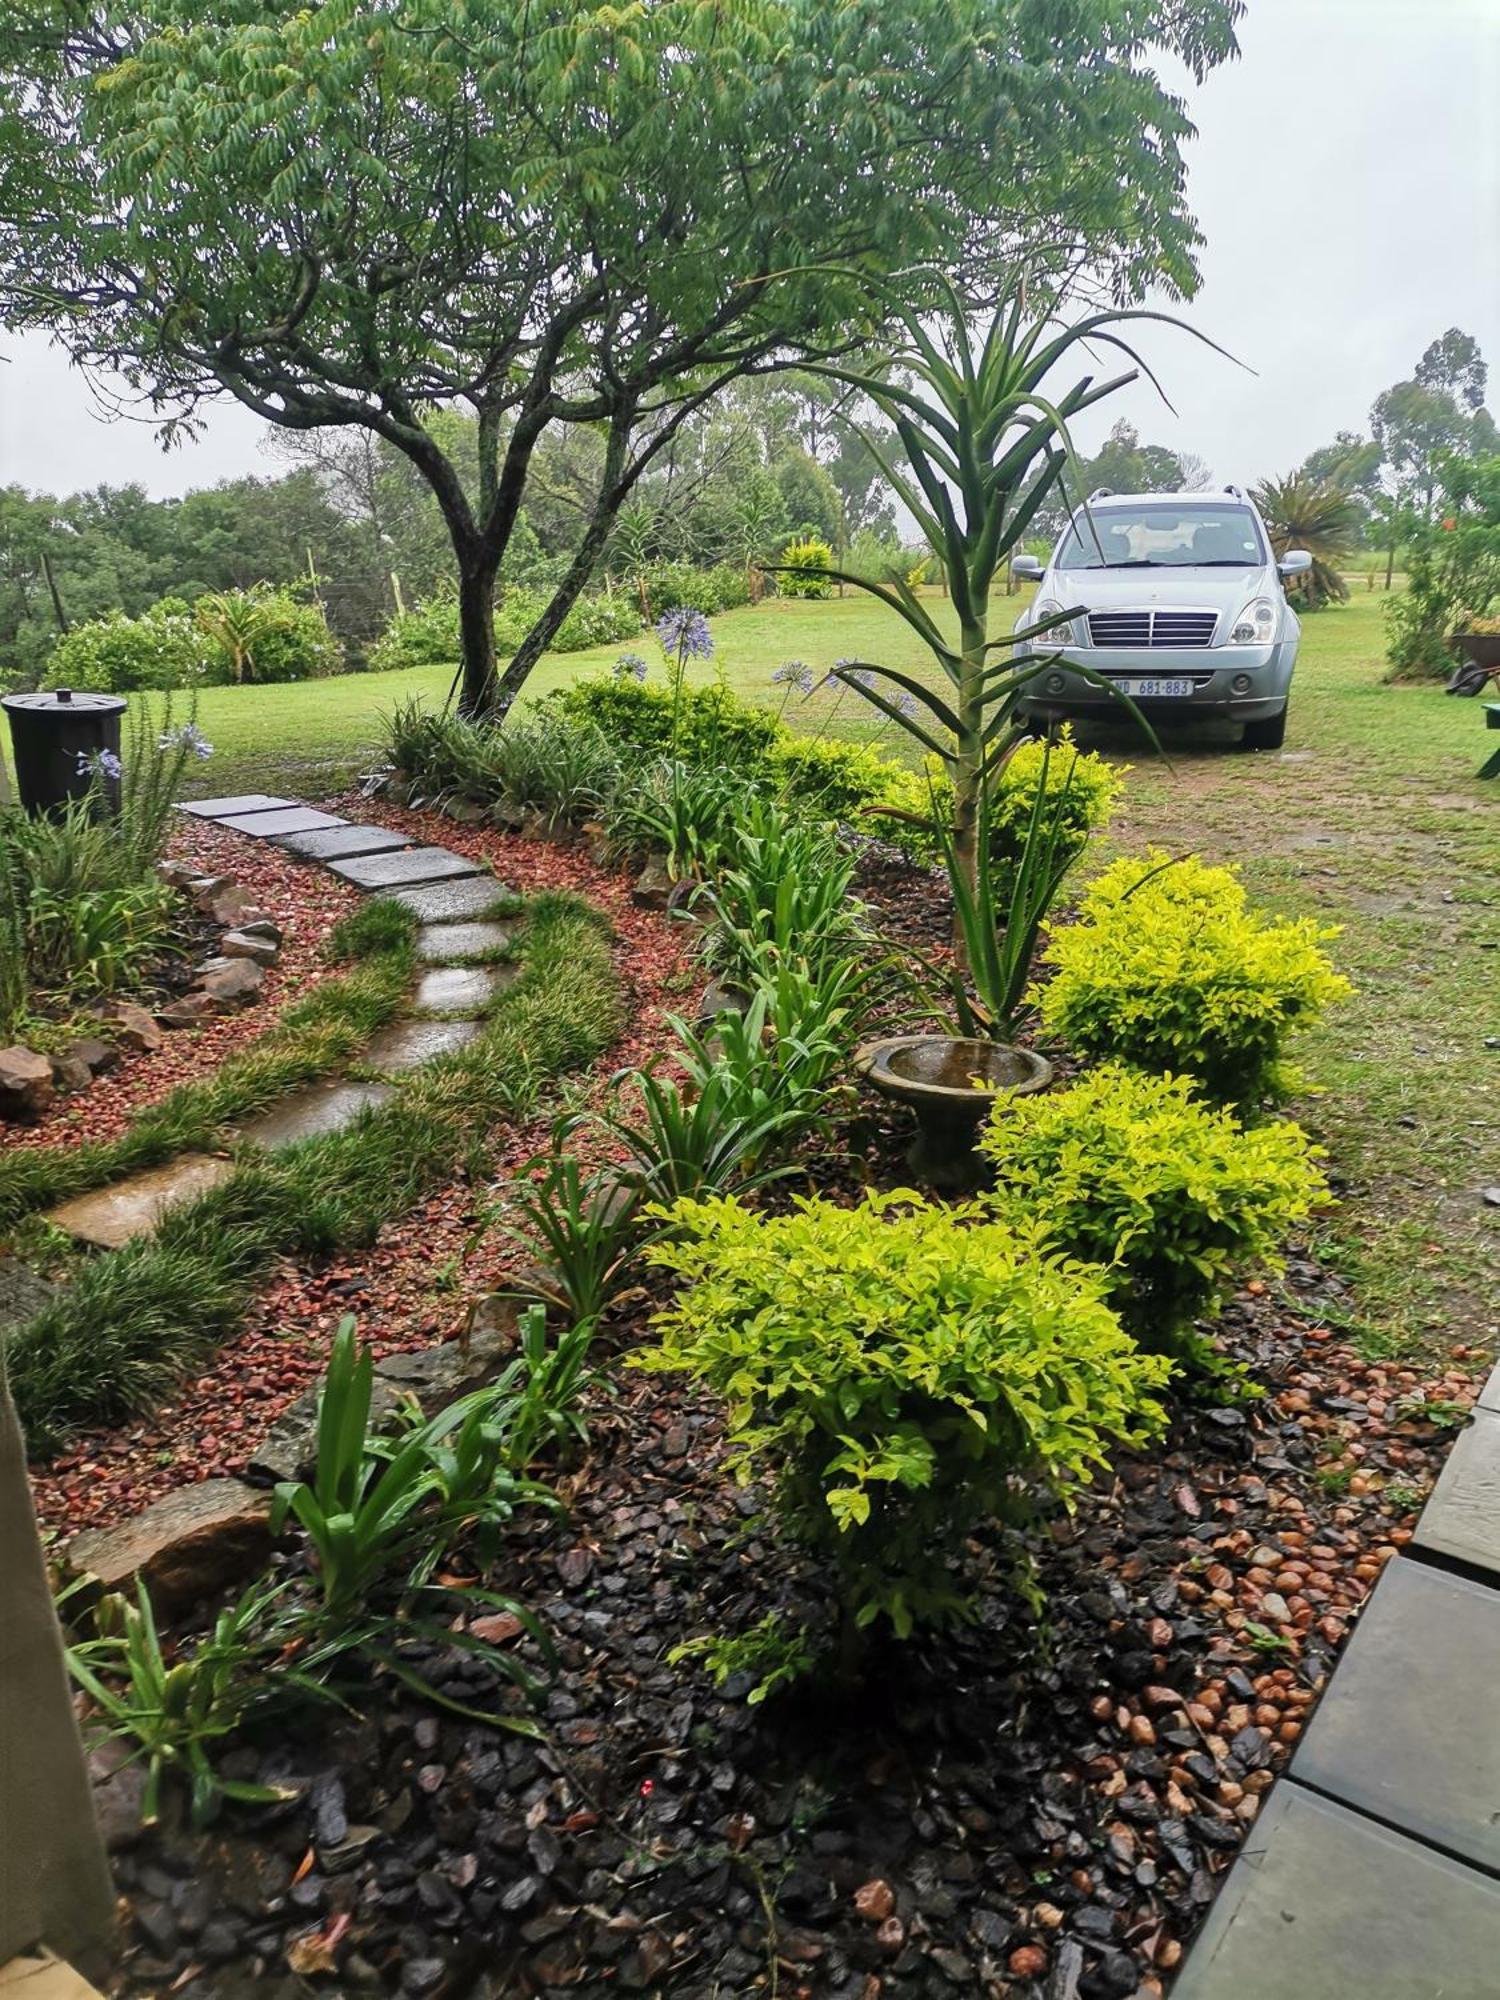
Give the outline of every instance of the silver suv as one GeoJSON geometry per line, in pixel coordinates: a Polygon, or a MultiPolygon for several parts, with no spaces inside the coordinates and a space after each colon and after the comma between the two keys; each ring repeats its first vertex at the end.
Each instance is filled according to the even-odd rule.
{"type": "Polygon", "coordinates": [[[1079,716],[1122,716],[1121,705],[1077,669],[1087,669],[1128,693],[1154,726],[1219,716],[1242,723],[1245,747],[1268,750],[1282,745],[1301,627],[1284,595],[1283,580],[1311,567],[1311,555],[1295,549],[1276,560],[1259,513],[1238,487],[1221,490],[1124,496],[1101,490],[1075,513],[1045,569],[1034,556],[1016,556],[1011,569],[1017,578],[1038,580],[1037,597],[1018,622],[1018,630],[1073,609],[1077,614],[1057,629],[1017,647],[1017,657],[1054,658],[1030,683],[1021,705],[1027,720],[1043,723],[1079,716]]]}

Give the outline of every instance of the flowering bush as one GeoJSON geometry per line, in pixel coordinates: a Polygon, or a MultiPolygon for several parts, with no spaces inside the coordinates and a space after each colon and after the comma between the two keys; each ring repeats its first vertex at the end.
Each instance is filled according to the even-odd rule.
{"type": "Polygon", "coordinates": [[[646,1253],[683,1286],[655,1323],[660,1341],[634,1365],[689,1375],[725,1397],[735,1467],[741,1480],[770,1475],[787,1529],[812,1551],[842,1599],[847,1637],[884,1617],[902,1638],[916,1626],[962,1615],[968,1604],[956,1566],[975,1526],[1013,1513],[1026,1492],[1064,1501],[1106,1461],[1111,1446],[1142,1440],[1163,1422],[1156,1396],[1170,1364],[1136,1349],[1103,1299],[1104,1276],[1056,1255],[1036,1226],[999,1221],[979,1206],[950,1208],[899,1192],[869,1197],[853,1208],[806,1197],[782,1215],[746,1209],[731,1197],[679,1202],[667,1211],[672,1233],[646,1253]]]}
{"type": "Polygon", "coordinates": [[[1327,1193],[1313,1145],[1295,1123],[1278,1122],[1245,1129],[1234,1116],[1197,1098],[1187,1080],[1104,1065],[1064,1090],[1002,1100],[979,1143],[995,1171],[998,1209],[1043,1220],[1056,1242],[1070,1254],[1106,1268],[1108,1296],[1128,1330],[1145,1348],[1182,1354],[1189,1345],[1192,1321],[1214,1307],[1230,1279],[1256,1261],[1274,1264],[1288,1228],[1303,1221],[1327,1193]]]}
{"type": "Polygon", "coordinates": [[[75,626],[59,638],[48,663],[48,678],[54,685],[83,690],[114,692],[191,687],[214,679],[220,652],[198,625],[191,607],[180,599],[166,598],[136,619],[119,612],[75,626]]]}
{"type": "Polygon", "coordinates": [[[1287,1034],[1351,991],[1320,947],[1339,932],[1307,920],[1276,922],[1253,912],[1236,871],[1152,850],[1143,857],[1124,857],[1097,877],[1082,901],[1078,923],[1051,926],[1045,958],[1053,973],[1039,994],[1042,1022],[1084,1054],[1117,1059],[1140,1069],[1188,1075],[1217,1101],[1248,1107],[1296,1082],[1281,1060],[1287,1034]]]}

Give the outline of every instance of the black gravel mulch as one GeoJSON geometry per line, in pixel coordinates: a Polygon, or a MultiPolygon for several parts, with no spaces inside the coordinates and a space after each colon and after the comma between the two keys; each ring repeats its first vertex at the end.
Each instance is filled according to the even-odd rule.
{"type": "MultiPolygon", "coordinates": [[[[1221,1341],[1270,1391],[1259,1403],[1182,1409],[1166,1442],[1099,1483],[1076,1512],[1035,1531],[1048,1612],[1040,1631],[1010,1590],[1000,1543],[972,1548],[979,1616],[969,1629],[880,1652],[861,1695],[802,1694],[750,1708],[743,1678],[718,1692],[699,1667],[666,1655],[695,1634],[745,1631],[771,1610],[825,1618],[817,1577],[758,1520],[759,1497],[724,1478],[717,1415],[666,1378],[609,1367],[586,1461],[562,1479],[568,1514],[531,1517],[488,1582],[540,1612],[559,1652],[534,1741],[440,1711],[381,1681],[356,1719],[313,1722],[233,1752],[231,1775],[296,1781],[297,1801],[279,1809],[232,1808],[208,1836],[167,1826],[117,1854],[117,1881],[131,1908],[131,1948],[116,1990],[209,2000],[365,1991],[506,2000],[527,1995],[817,1996],[870,2000],[1005,1994],[1016,2000],[1116,2000],[1161,1992],[1301,1726],[1346,1627],[1394,1547],[1452,1435],[1448,1407],[1460,1383],[1359,1362],[1317,1323],[1341,1287],[1302,1260],[1280,1300],[1259,1286],[1238,1296],[1219,1328],[1221,1341]]],[[[483,1708],[507,1701],[484,1662],[451,1650],[426,1665],[449,1696],[483,1708]]],[[[473,1613],[481,1633],[542,1662],[505,1614],[473,1613]]]]}

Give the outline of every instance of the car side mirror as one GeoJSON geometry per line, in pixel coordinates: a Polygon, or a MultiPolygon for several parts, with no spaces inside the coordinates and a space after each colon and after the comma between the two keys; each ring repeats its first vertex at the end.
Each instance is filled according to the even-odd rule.
{"type": "Polygon", "coordinates": [[[1290,549],[1277,562],[1278,573],[1284,580],[1309,572],[1314,560],[1308,551],[1300,549],[1290,549]]]}
{"type": "Polygon", "coordinates": [[[1022,552],[1013,556],[1011,563],[1011,575],[1018,580],[1037,581],[1044,575],[1044,567],[1038,558],[1029,553],[1022,552]]]}

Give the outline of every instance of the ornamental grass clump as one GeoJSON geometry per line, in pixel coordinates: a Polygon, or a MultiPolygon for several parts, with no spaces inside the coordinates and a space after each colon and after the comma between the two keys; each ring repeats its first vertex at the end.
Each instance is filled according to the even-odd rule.
{"type": "Polygon", "coordinates": [[[984,1521],[1016,1518],[1038,1500],[1067,1502],[1117,1446],[1147,1439],[1164,1420],[1156,1395],[1170,1373],[1167,1361],[1140,1352],[1104,1299],[1104,1276],[1059,1254],[1034,1222],[999,1220],[982,1206],[945,1207],[903,1191],[870,1196],[854,1208],[802,1197],[787,1214],[749,1210],[732,1198],[679,1202],[666,1213],[669,1231],[646,1255],[682,1283],[674,1301],[655,1318],[658,1345],[634,1358],[636,1366],[688,1375],[725,1397],[736,1476],[771,1476],[784,1525],[822,1564],[840,1600],[844,1665],[852,1667],[862,1633],[884,1618],[897,1635],[966,1615],[971,1600],[957,1569],[968,1534],[984,1521]]]}
{"type": "Polygon", "coordinates": [[[1081,902],[1079,922],[1052,926],[1044,957],[1052,975],[1038,994],[1043,1025],[1081,1053],[1160,1073],[1187,1075],[1212,1099],[1248,1111],[1295,1088],[1298,1080],[1283,1058],[1289,1031],[1309,1023],[1352,990],[1320,947],[1339,932],[1308,920],[1273,921],[1250,909],[1237,872],[1153,850],[1117,861],[1096,879],[1081,902]]]}
{"type": "Polygon", "coordinates": [[[1193,1333],[1193,1321],[1215,1307],[1231,1280],[1257,1263],[1275,1266],[1284,1236],[1328,1196],[1315,1147],[1297,1124],[1277,1121],[1247,1128],[1231,1114],[1196,1097],[1187,1079],[1105,1065],[1064,1090],[1002,1100],[978,1144],[995,1171],[995,1200],[1000,1214],[1042,1216],[1053,1238],[1068,1253],[1104,1269],[1106,1296],[1140,1346],[1200,1365],[1212,1364],[1213,1350],[1193,1333]]]}

